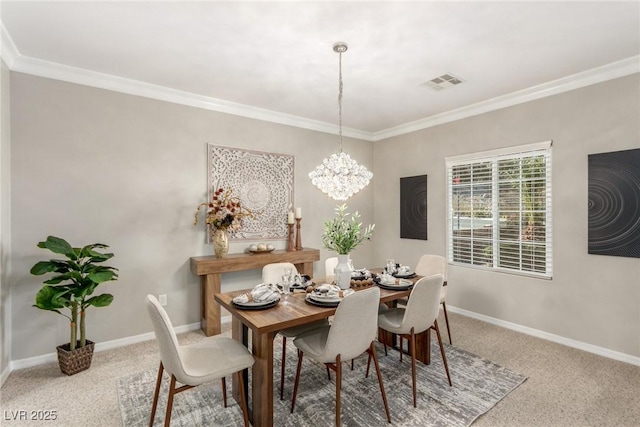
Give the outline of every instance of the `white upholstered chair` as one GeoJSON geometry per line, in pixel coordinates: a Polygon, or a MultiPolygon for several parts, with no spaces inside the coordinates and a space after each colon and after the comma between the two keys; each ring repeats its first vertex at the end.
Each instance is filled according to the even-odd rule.
{"type": "Polygon", "coordinates": [[[446,258],[439,255],[425,254],[420,259],[415,269],[415,273],[421,276],[431,276],[437,274],[442,274],[444,278],[444,285],[442,288],[440,296],[440,304],[442,304],[449,341],[450,344],[452,344],[451,334],[446,306],[447,284],[447,265],[446,258]]]}
{"type": "MultiPolygon", "coordinates": [[[[439,311],[440,292],[443,285],[443,276],[439,274],[434,276],[424,277],[417,281],[412,290],[406,307],[393,308],[378,315],[378,327],[384,330],[408,339],[411,357],[413,396],[413,405],[416,406],[416,335],[434,328],[436,332],[444,366],[450,387],[452,384],[445,353],[437,323],[437,318],[439,311]]],[[[402,346],[400,350],[402,355],[402,346]]]]}
{"type": "Polygon", "coordinates": [[[244,389],[242,371],[253,365],[254,359],[246,347],[239,342],[228,337],[214,336],[197,343],[183,346],[179,345],[171,322],[166,312],[153,295],[147,295],[146,306],[152,322],[160,353],[160,361],[149,426],[153,425],[163,373],[164,369],[171,375],[164,426],[168,427],[170,423],[174,394],[214,380],[221,379],[224,405],[227,406],[225,376],[237,373],[241,399],[240,405],[243,413],[245,426],[249,425],[247,406],[244,389]],[[176,382],[183,384],[180,388],[176,388],[176,382]]]}
{"type": "MultiPolygon", "coordinates": [[[[327,325],[328,325],[328,320],[324,319],[319,321],[290,328],[278,331],[282,336],[282,350],[280,384],[280,399],[283,399],[285,371],[287,338],[294,338],[300,334],[313,329],[327,325]]],[[[286,262],[281,263],[273,263],[264,266],[262,272],[262,283],[268,283],[277,284],[280,282],[286,268],[291,268],[293,273],[296,274],[297,270],[294,264],[286,262]]]]}
{"type": "Polygon", "coordinates": [[[297,394],[302,363],[304,354],[316,361],[325,365],[336,372],[336,425],[340,426],[340,395],[342,375],[342,362],[349,361],[365,352],[369,353],[369,357],[373,358],[378,378],[379,385],[388,422],[390,423],[391,419],[381,374],[375,349],[375,343],[377,332],[377,316],[380,290],[377,286],[364,290],[358,291],[344,298],[336,310],[332,324],[300,335],[294,339],[294,344],[298,349],[298,361],[294,389],[291,406],[291,412],[293,413],[297,394]]]}

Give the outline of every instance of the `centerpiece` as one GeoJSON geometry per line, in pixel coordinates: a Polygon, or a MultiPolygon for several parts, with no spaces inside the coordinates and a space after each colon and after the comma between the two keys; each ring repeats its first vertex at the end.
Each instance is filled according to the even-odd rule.
{"type": "Polygon", "coordinates": [[[360,221],[360,216],[357,211],[353,214],[348,213],[346,203],[335,208],[336,216],[333,218],[324,222],[324,231],[322,237],[322,241],[325,248],[335,251],[338,255],[338,261],[336,279],[341,288],[346,289],[350,287],[351,272],[352,268],[349,263],[349,254],[360,244],[365,240],[369,240],[373,234],[375,228],[375,224],[370,224],[363,229],[363,225],[360,221]]]}
{"type": "Polygon", "coordinates": [[[244,218],[247,217],[254,218],[256,214],[242,205],[240,199],[233,195],[233,189],[227,189],[219,188],[214,192],[211,202],[202,202],[196,209],[194,221],[195,226],[198,221],[198,214],[203,206],[206,210],[205,222],[208,226],[210,237],[213,247],[215,256],[219,258],[223,257],[228,254],[229,245],[228,242],[228,233],[232,233],[241,229],[244,218]]]}

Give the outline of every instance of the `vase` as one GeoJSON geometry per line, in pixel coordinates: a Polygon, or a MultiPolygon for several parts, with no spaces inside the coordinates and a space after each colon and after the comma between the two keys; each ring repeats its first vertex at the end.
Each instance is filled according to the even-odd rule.
{"type": "Polygon", "coordinates": [[[216,229],[213,233],[212,238],[212,242],[214,253],[217,258],[222,258],[228,254],[229,246],[228,238],[226,230],[222,229],[216,229]]]}
{"type": "Polygon", "coordinates": [[[351,281],[351,275],[353,268],[350,262],[349,258],[349,254],[338,254],[338,263],[334,271],[335,275],[336,284],[342,289],[349,289],[351,281]]]}

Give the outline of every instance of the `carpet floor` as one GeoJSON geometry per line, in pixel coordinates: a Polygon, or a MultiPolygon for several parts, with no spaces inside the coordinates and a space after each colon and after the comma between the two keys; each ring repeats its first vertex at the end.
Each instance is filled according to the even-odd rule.
{"type": "MultiPolygon", "coordinates": [[[[377,349],[393,425],[414,426],[469,426],[476,418],[485,413],[526,380],[524,376],[470,353],[445,344],[445,348],[453,385],[448,385],[438,346],[434,344],[432,348],[432,361],[430,365],[417,364],[418,394],[418,408],[412,407],[411,369],[408,355],[400,364],[398,351],[391,350],[386,358],[381,346],[377,349]]],[[[274,426],[332,426],[335,419],[335,374],[329,382],[324,366],[304,358],[295,411],[290,414],[290,404],[297,360],[295,348],[290,344],[287,354],[286,380],[284,401],[279,399],[279,387],[274,385],[274,426]]],[[[242,412],[231,396],[229,379],[229,407],[223,408],[220,382],[215,382],[180,393],[175,396],[171,426],[242,426],[242,412]]],[[[387,424],[377,379],[373,367],[368,378],[364,378],[366,354],[356,359],[354,372],[345,364],[343,369],[342,406],[341,416],[343,426],[382,426],[387,424]]],[[[151,370],[120,378],[116,381],[119,404],[124,426],[142,426],[148,423],[157,371],[151,370]]],[[[164,378],[155,425],[162,425],[166,406],[166,391],[168,387],[168,377],[164,378]]],[[[275,342],[274,371],[278,382],[281,343],[275,342]]]]}

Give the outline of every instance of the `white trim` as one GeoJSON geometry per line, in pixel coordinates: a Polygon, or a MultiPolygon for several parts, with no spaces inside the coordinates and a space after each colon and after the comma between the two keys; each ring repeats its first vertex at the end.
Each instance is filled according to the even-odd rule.
{"type": "Polygon", "coordinates": [[[542,150],[547,150],[552,147],[552,140],[545,141],[501,148],[497,149],[463,154],[454,156],[445,157],[445,161],[447,164],[454,165],[458,163],[465,163],[470,160],[477,161],[481,159],[515,155],[521,153],[529,153],[542,150]]]}
{"type": "MultiPolygon", "coordinates": [[[[126,346],[155,339],[155,334],[152,332],[142,334],[109,341],[101,343],[96,343],[94,351],[98,352],[126,346]]],[[[15,370],[28,368],[57,361],[57,353],[54,352],[38,356],[11,361],[9,365],[9,373],[15,370]]],[[[176,327],[174,329],[176,334],[199,330],[201,327],[200,322],[176,327]]]]}
{"type": "MultiPolygon", "coordinates": [[[[10,70],[133,95],[265,121],[337,135],[339,129],[336,125],[297,116],[218,99],[129,79],[119,77],[21,55],[1,21],[0,24],[2,46],[1,53],[10,70]]],[[[377,141],[504,108],[572,90],[586,86],[640,72],[640,55],[638,55],[529,88],[449,111],[398,126],[374,132],[343,127],[343,135],[367,141],[377,141]]]]}
{"type": "Polygon", "coordinates": [[[0,375],[0,387],[2,387],[9,376],[11,372],[11,366],[9,363],[6,368],[0,375]]]}
{"type": "Polygon", "coordinates": [[[547,332],[524,326],[488,316],[458,308],[447,304],[447,311],[458,314],[508,329],[556,343],[581,350],[611,359],[620,361],[634,365],[640,366],[640,357],[635,356],[579,341],[553,334],[547,332]]]}
{"type": "Polygon", "coordinates": [[[599,67],[508,94],[425,118],[391,128],[372,133],[370,140],[377,141],[474,116],[562,93],[587,86],[640,72],[640,55],[618,61],[599,67]]]}

